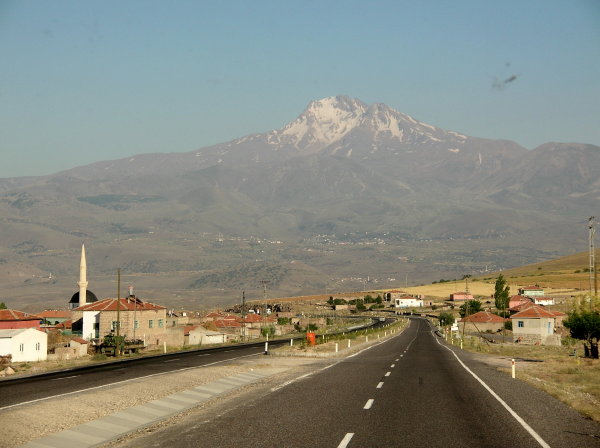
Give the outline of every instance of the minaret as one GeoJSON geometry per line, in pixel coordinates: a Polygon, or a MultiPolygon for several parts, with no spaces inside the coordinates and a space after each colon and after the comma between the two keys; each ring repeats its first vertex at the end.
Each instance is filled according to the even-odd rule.
{"type": "Polygon", "coordinates": [[[80,265],[80,279],[78,283],[79,289],[79,306],[82,306],[86,304],[88,282],[87,281],[87,269],[85,252],[85,248],[82,242],[82,247],[80,265]]]}

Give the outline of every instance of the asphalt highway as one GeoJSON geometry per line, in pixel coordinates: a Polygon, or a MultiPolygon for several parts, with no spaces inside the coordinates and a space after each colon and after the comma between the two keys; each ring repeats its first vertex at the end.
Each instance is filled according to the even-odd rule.
{"type": "Polygon", "coordinates": [[[468,353],[449,347],[435,334],[427,320],[415,318],[403,333],[342,360],[328,364],[309,375],[304,374],[273,387],[266,393],[206,418],[173,424],[119,446],[136,447],[315,447],[447,447],[600,447],[600,426],[584,418],[550,396],[473,359],[468,353]]]}

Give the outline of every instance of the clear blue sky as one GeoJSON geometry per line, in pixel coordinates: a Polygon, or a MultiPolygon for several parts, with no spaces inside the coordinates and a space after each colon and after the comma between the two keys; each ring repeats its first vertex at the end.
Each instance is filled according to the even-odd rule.
{"type": "Polygon", "coordinates": [[[0,177],[48,174],[88,163],[153,152],[183,152],[280,127],[300,114],[311,100],[343,93],[369,103],[381,102],[428,123],[474,136],[511,139],[530,149],[546,141],[575,141],[600,145],[600,4],[599,0],[481,1],[326,0],[156,1],[0,0],[0,140],[1,152],[0,177]],[[514,76],[518,78],[498,89],[493,84],[514,76]]]}

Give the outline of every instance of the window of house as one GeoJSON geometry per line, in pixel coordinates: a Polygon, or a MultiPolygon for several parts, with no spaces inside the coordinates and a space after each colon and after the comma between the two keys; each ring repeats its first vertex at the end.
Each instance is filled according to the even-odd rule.
{"type": "Polygon", "coordinates": [[[41,346],[40,342],[37,342],[36,345],[36,350],[39,351],[40,349],[40,344],[41,346]]]}
{"type": "Polygon", "coordinates": [[[139,322],[140,321],[136,320],[134,322],[134,328],[138,329],[139,327],[139,322]]]}
{"type": "Polygon", "coordinates": [[[175,327],[176,325],[176,321],[172,321],[172,327],[175,327]]]}
{"type": "Polygon", "coordinates": [[[24,343],[20,343],[19,348],[20,352],[23,352],[24,350],[24,343]]]}
{"type": "Polygon", "coordinates": [[[114,331],[116,331],[119,326],[120,328],[120,322],[118,321],[112,321],[111,324],[111,329],[114,331]]]}
{"type": "Polygon", "coordinates": [[[163,319],[159,319],[158,322],[158,327],[161,328],[162,328],[164,324],[163,319]]]}
{"type": "Polygon", "coordinates": [[[153,328],[153,320],[149,320],[148,322],[148,326],[149,328],[153,328]]]}
{"type": "Polygon", "coordinates": [[[524,321],[518,321],[518,326],[519,328],[523,328],[524,326],[524,321]]]}

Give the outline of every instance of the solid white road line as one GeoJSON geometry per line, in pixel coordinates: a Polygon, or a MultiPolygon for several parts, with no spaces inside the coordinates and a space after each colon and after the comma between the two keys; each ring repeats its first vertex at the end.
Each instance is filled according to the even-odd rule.
{"type": "Polygon", "coordinates": [[[375,387],[379,389],[382,388],[382,387],[384,383],[385,382],[379,382],[377,386],[375,387]]]}
{"type": "Polygon", "coordinates": [[[346,448],[348,445],[354,434],[355,433],[347,433],[340,443],[337,448],[346,448]]]}
{"type": "Polygon", "coordinates": [[[208,356],[211,354],[208,353],[206,354],[204,354],[196,355],[200,357],[204,356],[208,356]]]}
{"type": "Polygon", "coordinates": [[[436,337],[432,331],[432,336],[434,337],[438,344],[450,351],[465,370],[473,376],[515,419],[543,448],[550,448],[550,445],[543,440],[522,418],[499,396],[482,380],[471,370],[465,365],[461,359],[457,356],[455,352],[448,347],[440,343],[437,337],[436,337]]]}
{"type": "Polygon", "coordinates": [[[364,406],[363,409],[367,410],[371,408],[373,404],[374,400],[375,399],[369,399],[364,406]]]}

